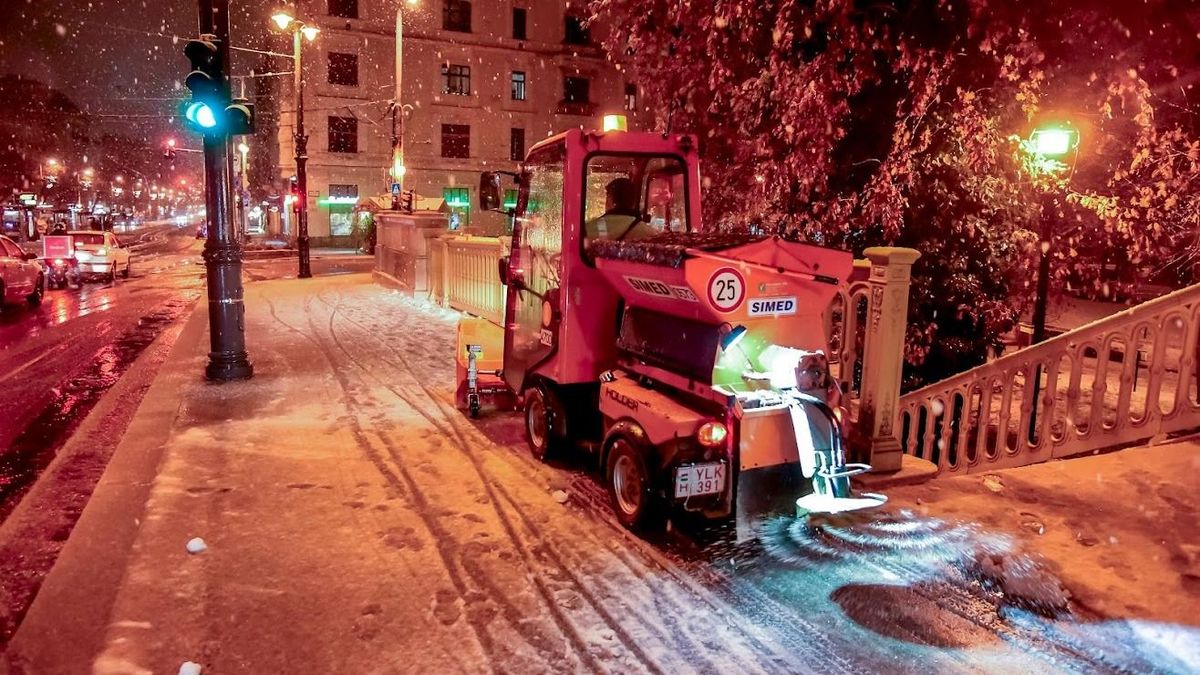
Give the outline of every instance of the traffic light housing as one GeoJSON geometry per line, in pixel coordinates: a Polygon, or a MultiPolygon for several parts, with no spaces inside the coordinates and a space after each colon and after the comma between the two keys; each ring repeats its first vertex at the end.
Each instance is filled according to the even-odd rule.
{"type": "Polygon", "coordinates": [[[184,49],[192,68],[184,83],[193,95],[184,108],[185,119],[192,128],[207,135],[221,137],[254,133],[254,106],[244,99],[231,99],[229,84],[226,78],[223,52],[215,35],[205,34],[196,39],[189,40],[184,49]]]}
{"type": "Polygon", "coordinates": [[[190,125],[197,130],[207,134],[216,134],[220,132],[218,125],[219,117],[216,111],[223,111],[229,100],[228,86],[224,74],[224,66],[219,42],[215,35],[205,34],[198,38],[188,41],[184,49],[184,54],[190,60],[191,70],[185,80],[185,84],[192,94],[192,99],[185,105],[185,118],[190,125]]]}

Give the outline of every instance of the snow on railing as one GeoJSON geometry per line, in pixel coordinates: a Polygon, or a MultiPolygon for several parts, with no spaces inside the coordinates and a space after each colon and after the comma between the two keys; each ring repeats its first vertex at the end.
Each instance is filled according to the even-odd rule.
{"type": "Polygon", "coordinates": [[[961,474],[1029,464],[1137,443],[1200,428],[1200,382],[1197,378],[1197,334],[1200,329],[1200,284],[1142,304],[905,395],[900,398],[900,442],[905,452],[936,463],[942,474],[961,474]]]}

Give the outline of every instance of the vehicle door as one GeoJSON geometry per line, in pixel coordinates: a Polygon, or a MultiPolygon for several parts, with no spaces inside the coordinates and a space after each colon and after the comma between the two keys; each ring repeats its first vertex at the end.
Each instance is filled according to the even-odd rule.
{"type": "Polygon", "coordinates": [[[561,143],[556,143],[531,154],[524,164],[527,179],[521,190],[528,190],[524,211],[516,214],[509,269],[511,277],[521,279],[522,289],[510,286],[507,294],[504,375],[510,386],[519,391],[526,385],[527,375],[554,354],[556,343],[554,328],[547,323],[543,303],[548,301],[552,304],[559,287],[562,271],[562,237],[565,146],[561,143]]]}
{"type": "Polygon", "coordinates": [[[114,234],[108,233],[106,237],[109,250],[114,252],[112,258],[115,262],[118,269],[123,269],[129,258],[130,254],[128,249],[124,248],[122,244],[114,234]]]}
{"type": "Polygon", "coordinates": [[[36,272],[31,272],[31,266],[25,258],[25,252],[12,241],[5,237],[0,237],[0,251],[3,255],[4,272],[3,277],[6,293],[11,297],[22,297],[31,293],[36,276],[36,272]]]}

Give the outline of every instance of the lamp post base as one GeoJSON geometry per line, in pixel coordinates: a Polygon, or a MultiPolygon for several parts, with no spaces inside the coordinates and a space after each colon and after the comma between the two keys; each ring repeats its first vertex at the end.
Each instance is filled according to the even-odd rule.
{"type": "Polygon", "coordinates": [[[205,374],[207,380],[217,382],[224,382],[249,379],[253,377],[253,365],[249,362],[247,352],[211,352],[209,356],[209,362],[206,367],[205,374]]]}

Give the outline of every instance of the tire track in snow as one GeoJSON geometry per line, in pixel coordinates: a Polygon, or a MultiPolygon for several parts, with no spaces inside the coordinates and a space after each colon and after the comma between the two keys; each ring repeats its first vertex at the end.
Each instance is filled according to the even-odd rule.
{"type": "MultiPolygon", "coordinates": [[[[418,505],[416,512],[429,530],[448,577],[459,595],[465,602],[466,584],[454,565],[451,552],[446,550],[445,543],[451,541],[448,537],[441,536],[440,527],[427,516],[428,509],[422,507],[423,498],[413,490],[414,482],[401,466],[398,473],[392,471],[371,443],[358,418],[358,404],[348,379],[338,368],[334,359],[327,346],[314,336],[316,332],[306,297],[305,313],[313,330],[312,336],[286,323],[278,316],[274,303],[268,298],[271,313],[275,320],[292,331],[310,340],[320,351],[328,363],[345,396],[344,401],[350,421],[351,431],[357,446],[376,468],[388,483],[418,505]]],[[[463,612],[485,656],[492,661],[498,654],[498,648],[482,624],[468,612],[463,612]]]]}
{"type": "MultiPolygon", "coordinates": [[[[543,636],[533,631],[527,624],[519,609],[507,599],[503,591],[488,579],[486,574],[465,557],[459,556],[459,562],[475,583],[487,591],[487,598],[498,604],[507,623],[526,643],[544,657],[543,651],[549,647],[543,636]]],[[[418,510],[437,543],[442,544],[454,540],[451,533],[435,523],[436,519],[426,516],[433,510],[417,482],[405,468],[402,453],[386,435],[376,433],[376,437],[385,446],[412,493],[418,496],[418,510]]],[[[333,310],[330,314],[329,324],[330,336],[335,344],[358,368],[394,393],[437,429],[437,423],[423,411],[415,398],[404,396],[373,375],[371,369],[361,362],[338,338],[333,323],[337,308],[321,298],[317,297],[333,310]]],[[[593,672],[600,672],[600,668],[582,637],[572,628],[565,629],[560,625],[564,637],[576,647],[576,655],[585,661],[593,672]]],[[[538,588],[557,624],[565,621],[560,608],[544,585],[544,581],[535,575],[535,581],[539,582],[538,588]]],[[[561,652],[556,655],[559,661],[571,661],[570,652],[561,652]]],[[[465,606],[469,599],[465,591],[458,589],[465,606]]],[[[484,488],[488,489],[487,481],[481,478],[484,488]]],[[[497,501],[491,495],[491,504],[497,501]]]]}
{"type": "MultiPolygon", "coordinates": [[[[457,439],[455,445],[475,471],[506,534],[524,560],[533,568],[541,562],[518,533],[497,495],[501,493],[510,504],[516,506],[512,496],[489,473],[472,450],[472,445],[447,417],[438,397],[425,386],[401,353],[391,350],[401,359],[404,374],[422,391],[404,392],[379,378],[349,350],[343,347],[343,352],[367,374],[406,403],[448,439],[457,439]],[[436,414],[432,413],[422,404],[422,400],[433,404],[436,414]]],[[[550,565],[564,577],[570,579],[578,594],[589,602],[594,612],[621,642],[626,650],[652,672],[660,673],[664,672],[654,659],[650,656],[561,560],[541,535],[540,530],[518,507],[513,510],[528,530],[537,537],[542,550],[548,554],[550,565]]],[[[550,613],[564,635],[589,662],[594,671],[601,669],[589,650],[586,638],[565,614],[542,575],[534,573],[531,577],[550,613]]],[[[339,310],[342,299],[339,291],[338,303],[329,303],[318,291],[317,298],[331,309],[330,330],[334,331],[334,318],[339,315],[367,334],[377,338],[369,329],[339,310]]],[[[386,347],[391,349],[384,340],[378,340],[386,347]]]]}

